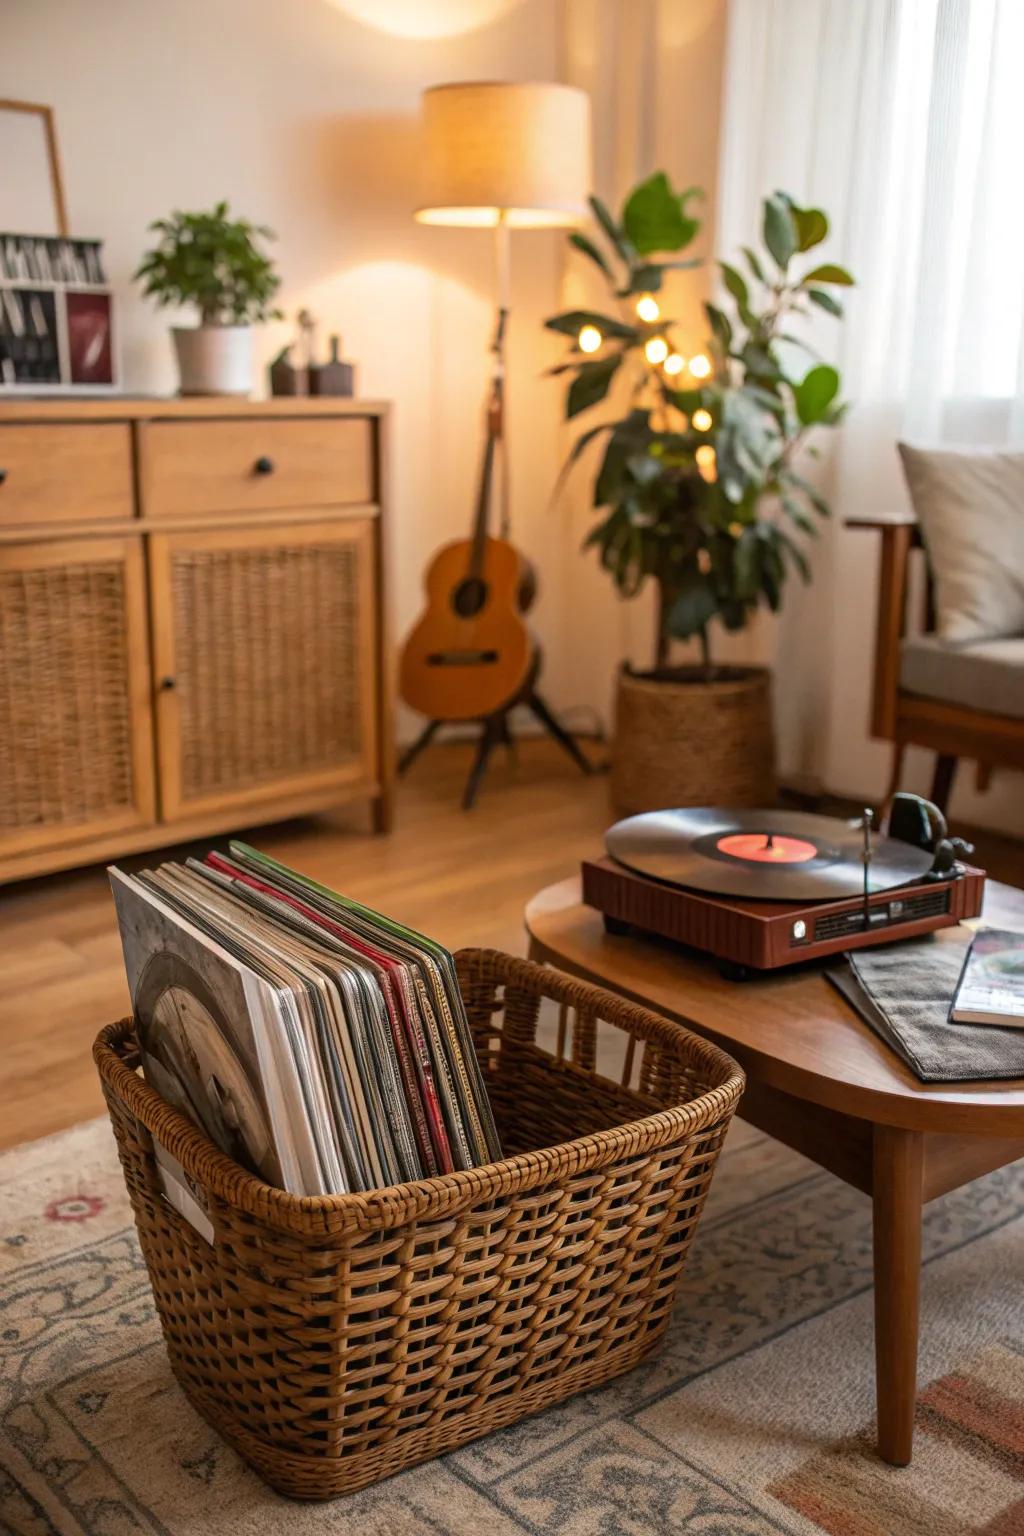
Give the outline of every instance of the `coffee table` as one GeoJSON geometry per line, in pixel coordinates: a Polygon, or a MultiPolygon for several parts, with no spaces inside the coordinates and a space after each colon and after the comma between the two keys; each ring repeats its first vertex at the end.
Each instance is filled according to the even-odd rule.
{"type": "MultiPolygon", "coordinates": [[[[581,903],[579,881],[575,877],[543,890],[529,902],[525,914],[532,958],[593,981],[664,1014],[720,1045],[744,1067],[748,1081],[737,1114],[871,1196],[873,1204],[877,1442],[880,1455],[893,1465],[907,1465],[912,1455],[918,1339],[923,1204],[1024,1155],[1024,1080],[926,1085],[858,1018],[817,968],[771,974],[741,983],[724,979],[711,959],[655,939],[606,934],[601,916],[581,903]]],[[[1024,929],[1024,891],[988,882],[984,914],[988,921],[1024,929]]]]}

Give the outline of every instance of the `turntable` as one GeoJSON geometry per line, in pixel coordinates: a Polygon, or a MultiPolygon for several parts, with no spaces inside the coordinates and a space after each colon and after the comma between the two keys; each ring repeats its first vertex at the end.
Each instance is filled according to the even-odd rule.
{"type": "Polygon", "coordinates": [[[948,835],[942,812],[916,795],[898,794],[894,798],[886,837],[873,835],[871,810],[854,821],[777,810],[675,809],[635,816],[615,824],[606,835],[607,857],[582,864],[584,902],[602,912],[608,932],[642,931],[701,949],[719,958],[727,975],[773,969],[855,948],[916,936],[981,914],[985,875],[960,859],[974,848],[948,835]]]}

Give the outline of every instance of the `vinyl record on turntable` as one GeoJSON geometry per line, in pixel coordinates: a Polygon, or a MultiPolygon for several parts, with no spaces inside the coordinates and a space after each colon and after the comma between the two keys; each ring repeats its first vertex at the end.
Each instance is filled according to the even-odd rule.
{"type": "MultiPolygon", "coordinates": [[[[863,828],[836,818],[789,811],[686,808],[645,813],[620,821],[605,834],[608,854],[618,863],[643,876],[695,890],[755,900],[816,901],[858,896],[864,892],[863,828]]],[[[870,893],[896,888],[921,880],[933,865],[931,852],[885,837],[872,837],[868,885],[870,893]]]]}

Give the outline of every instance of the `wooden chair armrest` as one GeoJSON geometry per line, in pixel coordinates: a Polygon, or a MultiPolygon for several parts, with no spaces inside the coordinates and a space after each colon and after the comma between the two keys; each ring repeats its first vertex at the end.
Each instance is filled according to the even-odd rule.
{"type": "Polygon", "coordinates": [[[871,526],[879,528],[882,533],[878,607],[875,648],[872,713],[872,731],[875,736],[891,740],[895,737],[899,683],[901,641],[905,632],[910,551],[920,542],[919,529],[914,519],[875,521],[871,526]]]}
{"type": "Polygon", "coordinates": [[[884,534],[894,529],[911,529],[912,545],[916,547],[922,544],[919,525],[913,515],[896,513],[891,515],[865,516],[852,517],[845,520],[843,526],[849,529],[864,529],[880,531],[884,534]]]}

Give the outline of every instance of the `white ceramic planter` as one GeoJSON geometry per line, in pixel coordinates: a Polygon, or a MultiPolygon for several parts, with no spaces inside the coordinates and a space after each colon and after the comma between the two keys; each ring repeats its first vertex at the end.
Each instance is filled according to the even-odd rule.
{"type": "Polygon", "coordinates": [[[180,376],[180,391],[182,395],[249,395],[253,387],[253,342],[251,326],[213,325],[172,329],[180,376]]]}

